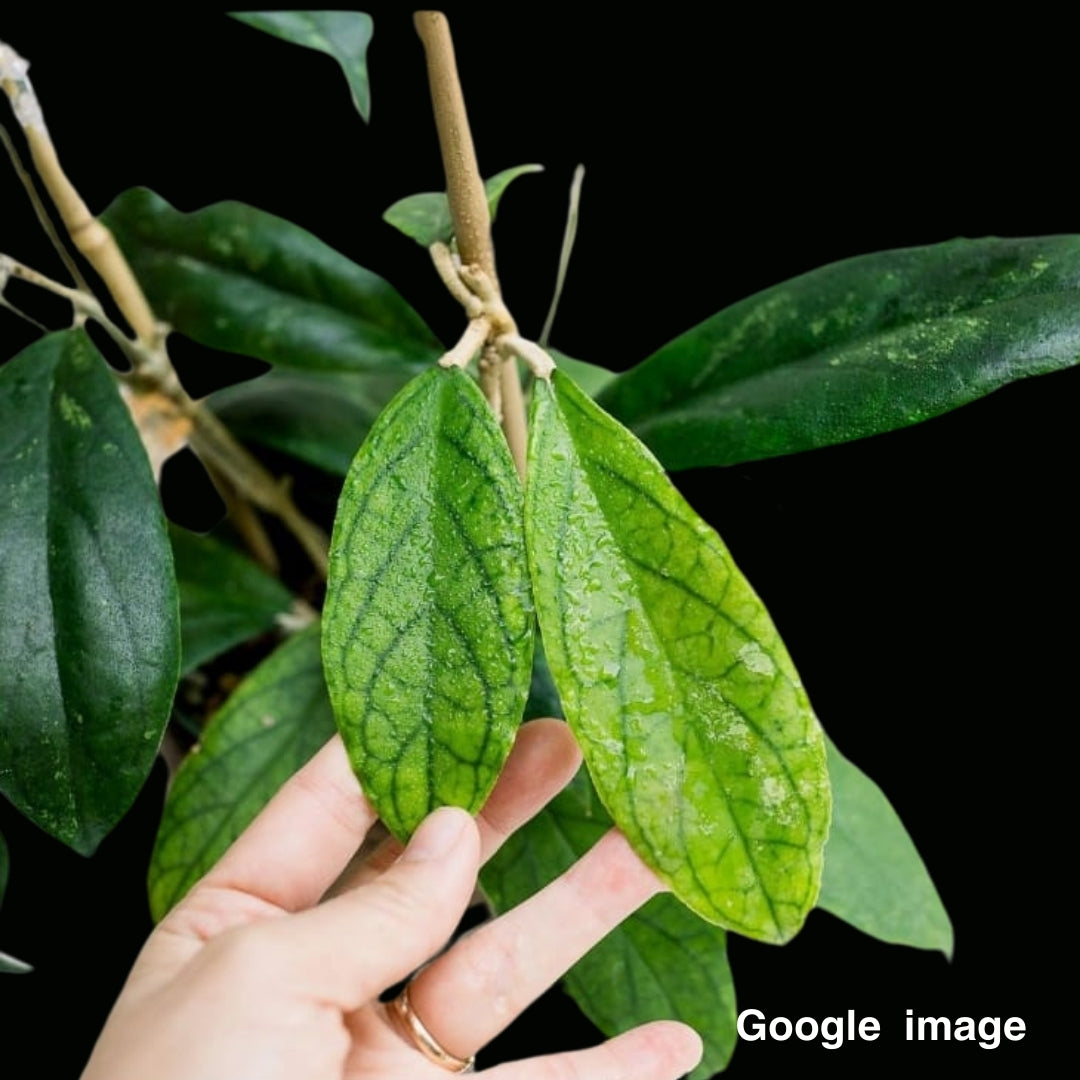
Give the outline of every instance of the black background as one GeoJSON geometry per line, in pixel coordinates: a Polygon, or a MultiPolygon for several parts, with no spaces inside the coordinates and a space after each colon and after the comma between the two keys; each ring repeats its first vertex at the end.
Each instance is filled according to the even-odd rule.
{"type": "MultiPolygon", "coordinates": [[[[790,1062],[853,1077],[894,1062],[907,1072],[941,1064],[977,1076],[1026,1074],[1062,1034],[1039,986],[1043,964],[1073,950],[1066,869],[1074,862],[1067,733],[1075,722],[1072,619],[1077,597],[1070,518],[1079,370],[1019,383],[961,411],[905,431],[797,457],[675,476],[682,490],[720,531],[774,614],[824,723],[842,750],[883,786],[917,841],[955,923],[955,959],[877,943],[820,911],[785,949],[731,940],[739,1005],[793,1018],[857,1011],[881,1019],[879,1042],[828,1051],[816,1044],[742,1043],[728,1075],[749,1077],[790,1062]],[[1024,1017],[1027,1039],[998,1049],[903,1042],[904,1009],[927,1015],[1024,1017]]],[[[666,4],[647,20],[612,11],[605,22],[560,5],[515,4],[499,13],[450,9],[482,172],[536,160],[548,171],[519,180],[504,201],[495,235],[505,295],[525,334],[537,334],[550,296],[572,168],[587,165],[579,240],[552,343],[571,355],[622,369],[729,302],[821,263],[864,252],[964,236],[1045,234],[1077,230],[1076,172],[1064,163],[1075,142],[1075,102],[1063,28],[1035,21],[961,28],[803,17],[706,15],[666,4]]],[[[219,14],[2,13],[0,35],[26,56],[63,162],[93,210],[126,187],[145,183],[183,209],[237,197],[294,220],[396,284],[446,341],[457,337],[461,315],[439,286],[423,252],[378,221],[383,208],[404,194],[443,187],[419,45],[404,5],[374,5],[372,126],[363,126],[330,59],[274,41],[219,14]]],[[[76,1076],[148,925],[141,883],[164,787],[160,768],[127,819],[90,862],[73,855],[0,806],[0,825],[11,849],[12,876],[0,921],[0,947],[35,963],[33,976],[0,979],[0,1034],[5,1062],[34,1061],[36,1076],[76,1076]]],[[[565,999],[553,998],[494,1045],[487,1062],[596,1040],[565,999]]],[[[59,275],[14,178],[0,162],[0,249],[59,275]]],[[[0,311],[4,356],[29,338],[19,321],[0,311]]]]}

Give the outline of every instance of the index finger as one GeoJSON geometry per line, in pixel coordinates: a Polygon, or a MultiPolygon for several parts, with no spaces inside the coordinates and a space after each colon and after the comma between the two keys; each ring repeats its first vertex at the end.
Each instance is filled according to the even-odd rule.
{"type": "Polygon", "coordinates": [[[350,861],[377,817],[360,789],[340,737],[336,735],[286,783],[197,886],[231,890],[260,899],[293,913],[314,906],[350,861]]]}

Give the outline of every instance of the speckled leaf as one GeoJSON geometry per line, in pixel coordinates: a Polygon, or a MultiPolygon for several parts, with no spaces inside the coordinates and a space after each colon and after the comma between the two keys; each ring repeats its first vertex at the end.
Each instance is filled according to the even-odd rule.
{"type": "Polygon", "coordinates": [[[646,441],[668,469],[736,463],[838,443],[911,425],[979,398],[1014,380],[1074,365],[1080,360],[1080,236],[1060,236],[1029,239],[956,240],[936,245],[865,255],[825,266],[733,304],[677,338],[607,387],[598,400],[646,441]]]}
{"type": "Polygon", "coordinates": [[[89,855],[130,806],[151,768],[170,709],[179,665],[179,634],[176,584],[163,514],[147,457],[107,366],[82,330],[49,334],[0,369],[0,636],[0,790],[36,824],[80,852],[89,855]]]}
{"type": "Polygon", "coordinates": [[[526,503],[526,533],[537,612],[546,652],[567,716],[604,805],[639,854],[689,907],[711,922],[766,941],[784,942],[796,932],[817,899],[829,819],[829,788],[822,734],[783,643],[763,606],[735,565],[720,538],[688,506],[647,450],[557,370],[550,384],[539,382],[534,390],[526,503]]]}
{"type": "Polygon", "coordinates": [[[205,728],[198,748],[185,759],[172,782],[152,855],[148,878],[151,911],[155,919],[161,919],[213,865],[282,785],[335,733],[321,666],[318,624],[314,624],[288,640],[252,671],[205,728]]]}
{"type": "MultiPolygon", "coordinates": [[[[668,894],[655,897],[616,928],[566,973],[564,986],[592,1022],[610,1037],[651,1020],[668,1019],[686,1022],[700,1034],[706,1047],[702,1063],[689,1075],[695,1080],[703,1080],[726,1066],[736,1042],[735,994],[727,958],[725,931],[702,920],[668,894]]],[[[567,788],[505,843],[482,871],[481,885],[498,913],[517,905],[561,874],[601,837],[611,823],[584,769],[567,788]]]]}
{"type": "MultiPolygon", "coordinates": [[[[392,204],[383,214],[383,219],[404,234],[426,248],[437,242],[449,243],[453,235],[453,228],[446,194],[442,192],[425,192],[406,197],[392,204]]],[[[499,202],[506,189],[512,181],[521,175],[543,171],[543,165],[531,164],[511,168],[503,171],[485,181],[485,189],[492,222],[495,218],[499,202]]]]}
{"type": "Polygon", "coordinates": [[[239,438],[278,450],[337,475],[344,476],[359,446],[382,409],[411,376],[405,373],[316,372],[275,368],[256,378],[216,392],[206,402],[239,438]]]}
{"type": "Polygon", "coordinates": [[[369,15],[357,12],[337,11],[268,11],[260,12],[229,13],[236,19],[288,42],[323,52],[337,61],[346,77],[354,104],[364,121],[370,120],[370,93],[366,55],[373,31],[373,22],[369,15]]]}
{"type": "Polygon", "coordinates": [[[455,804],[476,812],[490,792],[513,741],[527,694],[531,670],[533,615],[523,540],[521,487],[502,434],[475,382],[461,370],[434,368],[413,380],[387,407],[357,455],[346,481],[335,522],[325,616],[323,660],[337,722],[365,791],[393,833],[404,839],[437,805],[455,804]]]}
{"type": "Polygon", "coordinates": [[[882,790],[826,740],[834,804],[832,824],[826,850],[825,872],[817,905],[880,940],[927,949],[936,949],[952,957],[953,931],[949,917],[915,845],[882,790]]]}
{"type": "Polygon", "coordinates": [[[169,531],[175,562],[180,604],[182,658],[181,673],[186,674],[212,658],[270,628],[278,617],[291,609],[294,598],[288,589],[235,549],[210,536],[200,536],[173,525],[169,531]]]}
{"type": "Polygon", "coordinates": [[[254,357],[279,366],[330,371],[417,371],[436,357],[442,349],[417,314],[385,280],[354,263],[297,225],[239,202],[221,202],[190,213],[179,212],[150,190],[138,188],[122,193],[102,215],[124,251],[158,315],[187,336],[208,346],[254,357]]]}

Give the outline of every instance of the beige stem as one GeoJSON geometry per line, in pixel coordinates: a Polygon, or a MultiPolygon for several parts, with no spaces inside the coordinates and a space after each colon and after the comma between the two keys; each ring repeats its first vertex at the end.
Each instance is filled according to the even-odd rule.
{"type": "MultiPolygon", "coordinates": [[[[477,162],[462,91],[448,22],[441,12],[421,11],[414,14],[414,23],[425,49],[433,107],[447,183],[447,196],[459,252],[464,265],[480,267],[496,291],[498,287],[487,197],[477,162]]],[[[519,474],[524,478],[526,465],[526,423],[519,375],[516,360],[504,360],[500,367],[497,395],[493,380],[488,379],[484,388],[492,405],[501,416],[502,427],[519,474]]],[[[499,332],[514,331],[512,326],[501,326],[499,332]]]]}

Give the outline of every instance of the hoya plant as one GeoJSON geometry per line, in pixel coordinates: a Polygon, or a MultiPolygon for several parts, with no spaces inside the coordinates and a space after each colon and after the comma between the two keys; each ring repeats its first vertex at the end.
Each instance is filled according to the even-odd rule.
{"type": "MultiPolygon", "coordinates": [[[[418,15],[445,174],[444,190],[408,195],[418,185],[395,166],[382,228],[446,294],[430,325],[392,284],[336,249],[344,242],[233,198],[182,205],[141,186],[89,207],[68,174],[15,39],[0,48],[0,75],[16,129],[4,138],[12,168],[56,253],[55,273],[0,247],[0,299],[11,315],[0,386],[0,790],[20,815],[70,849],[90,857],[128,812],[160,758],[171,778],[149,860],[149,908],[160,919],[216,860],[289,775],[339,730],[364,790],[388,831],[403,840],[436,805],[483,807],[524,718],[564,716],[585,758],[574,782],[498,852],[481,876],[487,910],[505,911],[553,879],[615,824],[668,887],[569,971],[564,987],[593,1023],[609,1034],[660,1016],[691,1022],[706,1040],[701,1078],[726,1068],[738,1038],[729,935],[782,945],[819,909],[880,941],[952,955],[953,928],[923,859],[883,790],[829,738],[830,716],[803,684],[799,655],[714,526],[692,505],[713,472],[885,435],[942,415],[1013,382],[1075,365],[1080,357],[1080,239],[963,239],[857,254],[741,294],[641,354],[611,359],[609,324],[635,316],[594,303],[595,352],[560,352],[557,301],[589,195],[575,174],[566,225],[548,251],[555,301],[528,331],[496,265],[491,223],[511,185],[520,206],[537,165],[506,161],[484,177],[477,166],[445,19],[418,15]],[[211,477],[228,513],[213,529],[161,507],[180,462],[211,477]]],[[[359,147],[373,106],[367,66],[373,19],[357,12],[275,12],[239,14],[230,32],[286,69],[323,53],[359,147]]],[[[0,968],[32,982],[17,923],[2,923],[0,968]]],[[[660,305],[673,275],[652,265],[631,228],[624,258],[639,259],[660,305]]],[[[325,108],[308,85],[292,90],[303,112],[325,108]]],[[[406,20],[386,18],[385,35],[407,35],[406,20]]],[[[0,900],[9,864],[0,839],[0,900]]]]}

